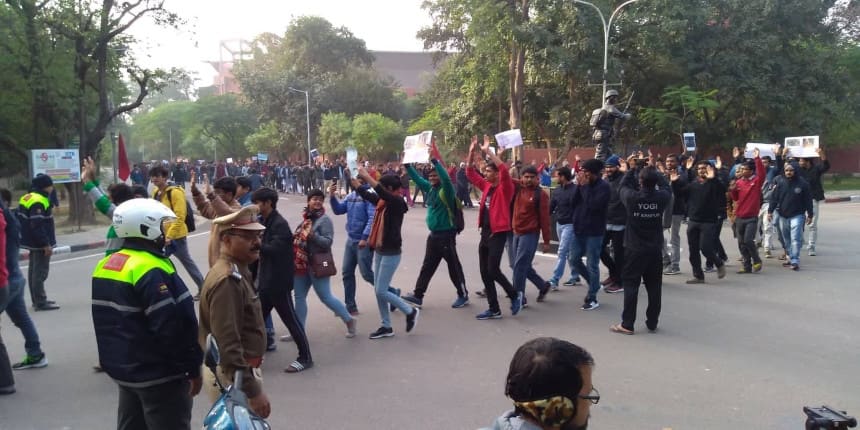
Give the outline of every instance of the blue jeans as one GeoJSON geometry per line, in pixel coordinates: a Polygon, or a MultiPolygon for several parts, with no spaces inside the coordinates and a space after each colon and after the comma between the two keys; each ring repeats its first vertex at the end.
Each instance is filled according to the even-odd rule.
{"type": "Polygon", "coordinates": [[[532,265],[537,248],[540,233],[529,233],[521,235],[512,234],[512,246],[510,250],[513,255],[513,285],[516,290],[524,294],[526,280],[528,279],[540,289],[544,286],[545,281],[537,274],[532,265]]]}
{"type": "Polygon", "coordinates": [[[28,313],[24,297],[24,290],[26,282],[21,274],[13,279],[10,275],[8,303],[5,310],[11,321],[20,329],[25,340],[25,351],[28,356],[38,356],[42,354],[39,336],[35,326],[28,313]]]}
{"type": "Polygon", "coordinates": [[[795,264],[799,264],[799,257],[803,242],[803,234],[805,219],[805,215],[801,214],[788,218],[780,216],[779,219],[780,223],[779,226],[782,233],[782,237],[785,239],[789,257],[791,263],[795,264]]]}
{"type": "Polygon", "coordinates": [[[391,328],[390,317],[389,304],[396,306],[405,315],[410,315],[413,311],[410,305],[392,292],[391,282],[401,259],[401,255],[381,255],[376,253],[375,257],[374,272],[374,286],[382,327],[391,328]]]}
{"type": "Polygon", "coordinates": [[[596,300],[596,295],[600,287],[599,270],[600,256],[603,240],[603,234],[597,235],[575,235],[572,241],[571,258],[571,266],[576,269],[578,273],[584,277],[589,287],[588,293],[585,299],[586,302],[596,300]],[[587,266],[581,261],[584,255],[587,260],[587,266]]]}
{"type": "Polygon", "coordinates": [[[358,240],[348,238],[345,245],[342,266],[342,275],[346,308],[351,311],[357,310],[357,305],[355,300],[356,286],[356,279],[355,272],[356,266],[358,266],[362,279],[371,284],[374,282],[374,276],[372,268],[373,262],[373,252],[369,246],[362,248],[358,247],[358,240]]]}
{"type": "MultiPolygon", "coordinates": [[[[558,259],[551,278],[549,282],[557,286],[564,274],[568,259],[572,242],[574,236],[572,224],[556,224],[557,235],[559,239],[559,243],[557,255],[558,259]]],[[[578,278],[578,274],[575,268],[571,264],[571,280],[578,278]]]]}
{"type": "Polygon", "coordinates": [[[320,278],[316,278],[309,273],[302,275],[298,274],[294,276],[295,308],[297,317],[304,328],[306,327],[307,307],[307,296],[312,286],[320,301],[324,304],[346,323],[353,319],[350,315],[343,303],[332,295],[330,285],[330,277],[320,278]]]}
{"type": "Polygon", "coordinates": [[[202,286],[204,278],[190,254],[187,241],[187,237],[177,239],[173,239],[170,244],[166,247],[165,252],[166,256],[175,255],[182,264],[198,288],[198,294],[202,286]]]}

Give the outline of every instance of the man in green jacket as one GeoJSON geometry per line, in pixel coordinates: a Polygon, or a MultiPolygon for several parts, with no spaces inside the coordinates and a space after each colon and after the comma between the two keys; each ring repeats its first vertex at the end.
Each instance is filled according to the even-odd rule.
{"type": "Polygon", "coordinates": [[[449,276],[456,289],[458,298],[452,304],[452,308],[460,308],[468,304],[468,292],[465,285],[465,279],[462,267],[456,249],[456,237],[458,233],[454,215],[459,203],[456,198],[456,191],[444,165],[435,157],[432,161],[434,169],[429,172],[427,180],[423,178],[411,164],[406,164],[407,172],[418,188],[422,190],[426,197],[427,207],[426,223],[430,231],[426,244],[425,257],[416,284],[413,294],[406,296],[404,300],[415,306],[420,308],[430,281],[443,258],[447,263],[449,276]]]}

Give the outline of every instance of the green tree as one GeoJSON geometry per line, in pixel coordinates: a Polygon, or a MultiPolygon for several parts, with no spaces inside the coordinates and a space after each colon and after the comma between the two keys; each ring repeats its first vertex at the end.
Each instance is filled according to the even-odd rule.
{"type": "MultiPolygon", "coordinates": [[[[257,110],[263,121],[274,121],[284,142],[305,142],[307,137],[305,95],[294,90],[308,91],[311,137],[316,134],[323,115],[328,112],[344,112],[351,116],[363,113],[378,113],[396,118],[404,109],[402,99],[395,95],[394,85],[390,79],[380,76],[370,68],[374,59],[362,40],[357,38],[347,28],[334,26],[323,18],[303,16],[292,20],[283,36],[267,33],[257,36],[252,58],[237,65],[234,72],[243,89],[243,93],[257,110]]],[[[304,154],[306,149],[298,150],[304,145],[287,145],[286,149],[293,154],[304,154]]]]}
{"type": "Polygon", "coordinates": [[[404,137],[404,130],[397,122],[378,113],[365,113],[354,116],[352,134],[353,142],[360,154],[369,156],[374,159],[398,159],[401,151],[404,137]]]}
{"type": "Polygon", "coordinates": [[[718,91],[716,89],[708,91],[696,91],[687,86],[667,88],[662,97],[663,108],[644,108],[640,110],[640,118],[643,123],[652,127],[656,130],[658,135],[669,136],[676,136],[679,143],[683,143],[683,132],[693,132],[698,124],[703,124],[709,113],[719,109],[720,105],[715,97],[718,91]]]}
{"type": "Polygon", "coordinates": [[[351,118],[343,113],[328,113],[323,116],[320,128],[320,149],[326,154],[343,154],[347,147],[354,146],[361,155],[376,159],[396,159],[401,150],[405,131],[400,124],[392,119],[377,113],[363,113],[351,118]]]}
{"type": "Polygon", "coordinates": [[[323,115],[319,131],[319,138],[318,140],[320,151],[325,154],[336,154],[345,152],[346,148],[354,145],[352,136],[353,128],[353,121],[348,114],[337,112],[330,112],[323,115]]]}
{"type": "Polygon", "coordinates": [[[219,160],[226,157],[241,158],[247,157],[250,153],[245,145],[246,138],[256,130],[258,126],[257,120],[252,110],[239,96],[231,94],[201,98],[194,102],[193,109],[188,118],[189,132],[189,138],[194,141],[212,142],[215,146],[212,151],[217,151],[219,160]]]}
{"type": "MultiPolygon", "coordinates": [[[[14,126],[0,132],[0,145],[6,148],[65,147],[76,136],[82,156],[97,155],[99,146],[113,120],[141,105],[144,98],[171,78],[172,73],[164,70],[149,70],[139,67],[129,55],[129,47],[136,41],[125,32],[140,19],[151,18],[161,25],[174,26],[181,22],[178,16],[164,9],[162,0],[142,0],[118,4],[115,0],[89,1],[63,0],[37,3],[33,0],[17,0],[0,3],[0,15],[3,40],[0,44],[4,53],[1,74],[11,73],[17,76],[2,78],[16,84],[10,99],[16,101],[16,107],[2,111],[3,115],[18,112],[21,119],[13,120],[14,126]],[[123,75],[137,84],[131,94],[123,81],[123,75]]],[[[92,206],[81,197],[80,184],[70,184],[70,220],[92,219],[92,206]]],[[[19,155],[23,151],[12,151],[19,155]]]]}

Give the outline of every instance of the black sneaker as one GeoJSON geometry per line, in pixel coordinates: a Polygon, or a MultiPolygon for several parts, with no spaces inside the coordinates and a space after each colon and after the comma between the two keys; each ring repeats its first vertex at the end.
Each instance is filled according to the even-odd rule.
{"type": "Polygon", "coordinates": [[[571,279],[570,279],[562,284],[565,286],[575,286],[580,284],[580,279],[578,276],[577,278],[571,279]]]}
{"type": "Polygon", "coordinates": [[[56,310],[60,309],[60,306],[52,302],[46,302],[34,306],[34,311],[47,311],[56,310]]]}
{"type": "Polygon", "coordinates": [[[548,282],[546,282],[542,288],[540,290],[539,294],[537,298],[537,302],[543,302],[546,296],[546,295],[550,290],[552,286],[553,285],[548,282]]]}
{"type": "Polygon", "coordinates": [[[32,356],[28,355],[20,362],[12,365],[12,369],[17,370],[29,369],[34,368],[43,368],[47,366],[48,362],[45,354],[43,353],[38,356],[32,356]]]}
{"type": "Polygon", "coordinates": [[[393,337],[394,333],[392,328],[380,327],[379,329],[374,332],[370,334],[369,338],[372,339],[379,339],[387,337],[393,337]]]}
{"type": "Polygon", "coordinates": [[[423,299],[421,298],[416,297],[412,294],[410,294],[402,298],[405,301],[411,305],[416,308],[421,308],[423,304],[423,299]]]}
{"type": "Polygon", "coordinates": [[[476,319],[481,320],[495,319],[499,319],[503,317],[500,311],[493,311],[489,309],[481,313],[476,316],[476,319]]]}
{"type": "Polygon", "coordinates": [[[599,303],[595,300],[589,300],[591,301],[587,301],[582,305],[581,309],[587,311],[593,310],[598,308],[599,307],[599,303]]]}
{"type": "Polygon", "coordinates": [[[414,308],[412,313],[406,316],[406,331],[407,333],[411,332],[414,328],[419,316],[420,308],[414,308]]]}

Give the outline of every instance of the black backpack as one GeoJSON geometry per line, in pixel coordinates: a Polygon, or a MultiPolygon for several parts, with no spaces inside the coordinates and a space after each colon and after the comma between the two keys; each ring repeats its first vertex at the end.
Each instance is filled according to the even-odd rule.
{"type": "MultiPolygon", "coordinates": [[[[185,224],[187,229],[189,233],[196,231],[196,226],[193,209],[190,203],[187,198],[183,194],[183,198],[186,204],[186,211],[185,224]]],[[[170,192],[179,187],[171,187],[168,191],[168,196],[172,205],[172,200],[170,197],[170,192]]],[[[155,198],[160,201],[160,195],[156,194],[155,198]]],[[[170,210],[173,210],[172,206],[170,210]]]]}

